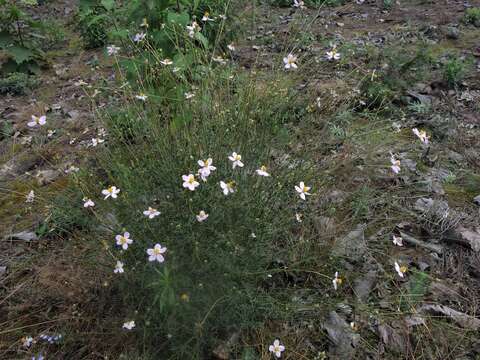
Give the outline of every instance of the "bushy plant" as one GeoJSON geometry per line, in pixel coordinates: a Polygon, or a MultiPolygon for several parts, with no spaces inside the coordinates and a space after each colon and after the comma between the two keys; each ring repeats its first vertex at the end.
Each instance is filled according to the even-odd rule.
{"type": "Polygon", "coordinates": [[[464,77],[466,68],[465,69],[465,64],[462,60],[457,57],[451,57],[443,66],[443,76],[449,87],[454,87],[458,85],[464,77]]]}
{"type": "Polygon", "coordinates": [[[464,22],[468,24],[472,24],[476,26],[476,27],[480,27],[480,8],[476,7],[472,7],[474,8],[470,8],[466,9],[464,17],[464,22]]]}
{"type": "Polygon", "coordinates": [[[37,86],[38,82],[33,76],[23,73],[14,72],[14,73],[9,74],[5,77],[0,79],[0,94],[5,94],[9,93],[15,95],[22,95],[27,93],[31,89],[36,86],[37,86]]]}

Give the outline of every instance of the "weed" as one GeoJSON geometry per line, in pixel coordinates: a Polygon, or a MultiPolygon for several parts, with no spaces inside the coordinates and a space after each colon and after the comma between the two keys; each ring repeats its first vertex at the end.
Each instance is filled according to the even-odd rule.
{"type": "Polygon", "coordinates": [[[451,57],[443,66],[443,78],[451,88],[456,87],[462,80],[465,74],[466,69],[465,64],[462,60],[457,57],[451,57]]]}
{"type": "Polygon", "coordinates": [[[25,73],[19,73],[15,72],[10,74],[3,78],[0,78],[0,94],[5,94],[22,95],[27,93],[38,85],[38,82],[36,78],[32,76],[25,73]]]}
{"type": "Polygon", "coordinates": [[[464,22],[468,24],[472,24],[477,27],[480,27],[480,8],[476,7],[472,7],[474,8],[468,8],[465,12],[464,18],[464,22]]]}

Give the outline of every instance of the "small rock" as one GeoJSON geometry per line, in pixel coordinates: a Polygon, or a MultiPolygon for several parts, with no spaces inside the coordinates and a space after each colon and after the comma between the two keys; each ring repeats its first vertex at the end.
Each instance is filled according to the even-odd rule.
{"type": "Polygon", "coordinates": [[[320,235],[324,236],[331,236],[335,234],[335,220],[332,218],[327,217],[323,216],[321,216],[314,218],[313,221],[315,228],[320,235]]]}
{"type": "Polygon", "coordinates": [[[22,231],[22,232],[17,233],[5,236],[5,240],[15,240],[32,241],[38,240],[38,236],[33,232],[22,231]]]}
{"type": "Polygon", "coordinates": [[[327,332],[332,344],[329,348],[330,355],[335,359],[353,359],[356,351],[356,348],[360,340],[360,335],[353,332],[349,324],[334,311],[329,313],[328,317],[322,326],[327,332]]]}
{"type": "Polygon", "coordinates": [[[374,287],[377,280],[377,270],[370,270],[365,276],[356,279],[354,283],[354,292],[358,299],[363,302],[367,300],[369,295],[374,287]]]}
{"type": "Polygon", "coordinates": [[[358,261],[362,258],[366,251],[367,250],[364,233],[366,226],[365,224],[358,224],[356,229],[352,231],[344,237],[335,241],[332,250],[333,255],[346,258],[347,260],[358,261]]]}
{"type": "Polygon", "coordinates": [[[473,201],[476,205],[480,206],[480,195],[476,195],[478,196],[474,197],[473,201]]]}
{"type": "Polygon", "coordinates": [[[462,226],[458,226],[457,228],[452,231],[448,233],[447,239],[461,244],[469,247],[476,252],[480,252],[480,235],[479,228],[473,229],[468,229],[462,226]]]}
{"type": "Polygon", "coordinates": [[[37,172],[36,176],[39,186],[42,186],[50,183],[54,181],[58,178],[60,174],[58,171],[54,170],[41,170],[37,172]]]}
{"type": "Polygon", "coordinates": [[[451,26],[453,27],[448,27],[446,32],[446,36],[448,39],[457,40],[460,36],[460,32],[458,28],[451,26]]]}

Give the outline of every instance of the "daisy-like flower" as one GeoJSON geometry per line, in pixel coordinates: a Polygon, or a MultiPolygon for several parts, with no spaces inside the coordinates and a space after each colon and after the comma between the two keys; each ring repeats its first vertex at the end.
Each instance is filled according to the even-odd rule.
{"type": "Polygon", "coordinates": [[[337,52],[336,47],[337,46],[333,46],[331,50],[326,52],[327,59],[330,61],[335,61],[340,59],[341,55],[341,54],[337,52]]]}
{"type": "Polygon", "coordinates": [[[47,133],[47,137],[50,138],[56,133],[56,130],[54,129],[52,130],[48,130],[47,133]]]}
{"type": "Polygon", "coordinates": [[[65,171],[66,174],[78,172],[80,169],[77,167],[73,165],[72,165],[67,169],[65,171]]]}
{"type": "Polygon", "coordinates": [[[295,189],[296,191],[299,195],[302,200],[306,200],[306,195],[311,195],[308,191],[312,188],[307,186],[303,183],[305,182],[301,182],[300,181],[299,186],[295,186],[295,189]]]}
{"type": "Polygon", "coordinates": [[[203,210],[201,210],[197,216],[196,214],[196,218],[198,222],[202,222],[206,220],[209,216],[209,214],[208,214],[203,210]]]}
{"type": "Polygon", "coordinates": [[[185,99],[187,99],[188,100],[193,98],[194,96],[195,98],[195,93],[191,92],[186,92],[184,93],[185,99]]]}
{"type": "Polygon", "coordinates": [[[157,209],[150,207],[148,207],[148,209],[144,211],[143,210],[143,214],[149,218],[150,219],[152,219],[161,214],[157,209]]]}
{"type": "Polygon", "coordinates": [[[298,58],[291,53],[290,53],[285,57],[283,58],[284,66],[285,69],[297,69],[298,67],[296,63],[298,58]]]}
{"type": "Polygon", "coordinates": [[[34,115],[31,115],[31,119],[27,124],[28,127],[33,127],[31,128],[38,126],[42,126],[46,124],[46,117],[45,115],[38,117],[34,115]]]}
{"type": "Polygon", "coordinates": [[[119,193],[120,193],[120,189],[119,189],[115,186],[111,186],[106,189],[102,190],[102,195],[106,196],[104,197],[104,201],[105,200],[110,197],[114,199],[116,199],[117,198],[119,193]]]}
{"type": "Polygon", "coordinates": [[[267,172],[267,167],[264,165],[263,165],[258,169],[257,168],[256,172],[259,176],[268,177],[271,175],[267,172]]]}
{"type": "Polygon", "coordinates": [[[149,25],[146,18],[143,18],[142,23],[141,22],[140,27],[144,27],[144,28],[148,29],[149,25]]]}
{"type": "Polygon", "coordinates": [[[196,182],[195,176],[192,174],[188,174],[190,175],[182,175],[183,185],[183,187],[189,189],[190,191],[194,191],[200,184],[197,180],[196,182]]]}
{"type": "Polygon", "coordinates": [[[201,165],[201,167],[198,171],[198,172],[200,176],[203,181],[207,181],[208,176],[212,173],[211,172],[216,170],[216,167],[212,165],[214,163],[213,162],[212,158],[209,158],[205,160],[198,160],[197,162],[200,167],[201,165]]]}
{"type": "Polygon", "coordinates": [[[285,346],[280,344],[280,341],[277,339],[275,339],[272,345],[269,346],[269,352],[273,353],[276,356],[274,357],[280,358],[282,354],[285,350],[285,346]]]}
{"type": "Polygon", "coordinates": [[[234,170],[237,166],[240,167],[244,167],[244,165],[242,161],[241,162],[242,157],[241,155],[236,153],[237,152],[232,152],[232,153],[228,158],[231,162],[232,160],[232,167],[234,170]]]}
{"type": "Polygon", "coordinates": [[[335,273],[334,277],[332,281],[334,289],[337,290],[339,285],[341,285],[343,281],[344,280],[340,277],[338,272],[335,272],[335,273]]]}
{"type": "Polygon", "coordinates": [[[397,273],[401,278],[404,278],[405,274],[406,273],[408,269],[407,266],[403,265],[401,266],[397,263],[399,262],[395,262],[394,266],[397,273]]]}
{"type": "Polygon", "coordinates": [[[153,248],[147,249],[147,254],[149,255],[148,260],[151,262],[156,261],[160,263],[161,263],[165,261],[163,254],[167,251],[167,247],[162,247],[161,245],[157,243],[153,248]]]}
{"type": "Polygon", "coordinates": [[[22,337],[21,342],[23,347],[28,348],[31,346],[34,341],[34,339],[30,336],[25,336],[27,337],[22,337]]]}
{"type": "Polygon", "coordinates": [[[295,216],[297,222],[301,223],[303,221],[302,216],[303,218],[303,215],[299,213],[296,213],[295,216]]]}
{"type": "Polygon", "coordinates": [[[26,196],[26,203],[33,203],[35,198],[35,194],[33,190],[31,190],[26,196]]]}
{"type": "Polygon", "coordinates": [[[392,241],[394,245],[401,247],[403,246],[403,241],[402,237],[398,237],[394,235],[392,237],[392,241]]]}
{"type": "Polygon", "coordinates": [[[84,208],[93,207],[95,206],[95,203],[90,199],[85,197],[84,199],[83,197],[84,205],[83,203],[84,208]]]}
{"type": "Polygon", "coordinates": [[[107,53],[109,56],[116,55],[119,51],[120,49],[121,48],[115,45],[111,45],[107,47],[107,53]]]}
{"type": "Polygon", "coordinates": [[[236,185],[234,181],[230,181],[226,183],[224,181],[220,181],[220,186],[225,196],[229,195],[230,193],[234,193],[235,191],[235,185],[236,185]]]}
{"type": "Polygon", "coordinates": [[[194,20],[190,26],[187,25],[186,27],[188,34],[190,38],[194,38],[196,32],[200,31],[201,29],[197,22],[195,21],[194,20]]]}
{"type": "Polygon", "coordinates": [[[203,16],[201,20],[204,22],[210,21],[214,21],[214,19],[210,18],[209,15],[210,15],[208,11],[206,11],[203,16]]]}
{"type": "Polygon", "coordinates": [[[121,234],[115,236],[116,243],[117,245],[122,247],[123,250],[127,250],[129,245],[133,243],[133,239],[130,238],[130,233],[125,231],[123,235],[119,235],[121,234]]]}
{"type": "Polygon", "coordinates": [[[401,169],[400,168],[400,160],[396,159],[392,153],[390,161],[392,165],[391,168],[394,173],[397,174],[399,173],[401,169]]]}
{"type": "Polygon", "coordinates": [[[231,51],[235,51],[236,49],[233,43],[231,43],[227,45],[227,48],[231,51]]]}
{"type": "Polygon", "coordinates": [[[226,65],[227,64],[227,60],[223,58],[220,56],[214,56],[213,58],[212,56],[212,61],[216,62],[222,65],[226,65]]]}
{"type": "Polygon", "coordinates": [[[417,128],[413,128],[412,131],[420,140],[423,144],[428,145],[429,143],[429,138],[424,130],[419,131],[417,128]]]}
{"type": "Polygon", "coordinates": [[[117,261],[114,269],[114,273],[119,274],[124,273],[124,265],[121,261],[117,261]]]}
{"type": "Polygon", "coordinates": [[[135,95],[135,98],[144,102],[147,100],[148,96],[143,93],[139,93],[141,94],[135,95]]]}
{"type": "Polygon", "coordinates": [[[135,321],[133,320],[129,321],[128,321],[123,324],[122,328],[128,330],[132,330],[135,326],[135,321]]]}
{"type": "Polygon", "coordinates": [[[166,66],[174,64],[172,63],[174,62],[170,59],[166,58],[166,59],[160,61],[161,64],[166,66]]]}
{"type": "Polygon", "coordinates": [[[293,3],[293,7],[297,8],[304,9],[305,7],[304,1],[300,0],[294,0],[293,3]]]}
{"type": "Polygon", "coordinates": [[[136,43],[138,43],[144,40],[146,36],[146,33],[142,32],[140,33],[138,33],[134,36],[133,41],[136,43]]]}
{"type": "Polygon", "coordinates": [[[91,146],[94,147],[95,147],[100,144],[104,142],[106,140],[99,138],[92,138],[91,141],[91,146]]]}

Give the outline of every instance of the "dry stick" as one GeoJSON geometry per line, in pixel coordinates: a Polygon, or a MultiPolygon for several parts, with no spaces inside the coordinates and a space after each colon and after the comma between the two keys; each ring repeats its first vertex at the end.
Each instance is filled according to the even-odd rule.
{"type": "Polygon", "coordinates": [[[417,239],[403,232],[400,232],[400,234],[403,240],[404,240],[408,243],[427,249],[436,253],[440,255],[443,253],[443,248],[441,245],[431,244],[417,239]]]}

